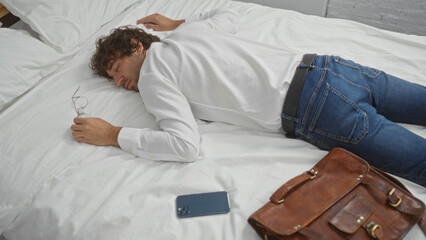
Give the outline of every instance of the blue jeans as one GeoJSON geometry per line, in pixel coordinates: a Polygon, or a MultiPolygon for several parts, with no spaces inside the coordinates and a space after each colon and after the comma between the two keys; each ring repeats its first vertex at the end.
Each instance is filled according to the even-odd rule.
{"type": "Polygon", "coordinates": [[[329,150],[335,147],[342,147],[367,160],[372,166],[420,184],[426,187],[426,140],[395,123],[400,122],[421,125],[426,125],[426,88],[422,86],[408,82],[375,69],[363,66],[336,56],[316,56],[312,65],[300,65],[299,67],[311,67],[306,76],[297,111],[296,135],[322,149],[329,150]]]}

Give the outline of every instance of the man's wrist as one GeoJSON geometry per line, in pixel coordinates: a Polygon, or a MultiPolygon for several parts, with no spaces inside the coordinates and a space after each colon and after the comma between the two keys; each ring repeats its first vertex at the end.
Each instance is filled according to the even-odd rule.
{"type": "Polygon", "coordinates": [[[183,20],[175,20],[175,25],[174,29],[175,29],[181,25],[181,24],[185,23],[185,22],[184,18],[183,20]]]}
{"type": "Polygon", "coordinates": [[[111,132],[112,136],[111,134],[111,145],[113,146],[120,147],[118,141],[118,137],[120,132],[122,128],[123,127],[117,127],[113,126],[111,132]]]}

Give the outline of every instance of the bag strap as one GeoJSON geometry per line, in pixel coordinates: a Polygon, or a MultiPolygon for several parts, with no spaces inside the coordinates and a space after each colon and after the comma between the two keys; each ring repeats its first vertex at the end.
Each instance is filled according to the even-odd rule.
{"type": "MultiPolygon", "coordinates": [[[[363,184],[367,184],[376,188],[382,192],[386,195],[389,202],[389,205],[393,207],[399,211],[406,214],[413,215],[421,216],[424,212],[424,209],[418,208],[414,208],[407,204],[395,193],[395,189],[390,187],[389,185],[381,183],[381,182],[375,180],[372,176],[368,175],[364,178],[363,184]]],[[[411,193],[407,190],[406,194],[411,196],[414,197],[411,193]]],[[[384,176],[387,177],[387,174],[384,176]]]]}
{"type": "MultiPolygon", "coordinates": [[[[426,211],[424,210],[413,208],[410,207],[403,202],[400,197],[395,194],[393,189],[386,185],[374,180],[374,178],[368,175],[367,175],[362,184],[367,184],[372,186],[378,189],[382,192],[388,195],[389,204],[395,208],[399,211],[411,215],[420,215],[420,220],[419,218],[418,224],[426,237],[426,211]]],[[[399,181],[393,177],[386,173],[378,169],[374,168],[375,171],[384,176],[399,186],[403,189],[406,190],[409,195],[413,196],[409,190],[399,181]]]]}
{"type": "Polygon", "coordinates": [[[384,176],[388,179],[392,181],[393,183],[397,184],[397,185],[411,194],[411,192],[407,189],[405,185],[404,185],[398,180],[389,174],[375,167],[371,166],[372,170],[373,169],[377,172],[384,176]]]}

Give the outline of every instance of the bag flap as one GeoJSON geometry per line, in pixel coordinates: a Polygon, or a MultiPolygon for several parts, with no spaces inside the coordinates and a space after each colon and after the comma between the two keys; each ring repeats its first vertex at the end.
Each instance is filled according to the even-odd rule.
{"type": "MultiPolygon", "coordinates": [[[[288,236],[298,231],[309,224],[348,193],[362,181],[368,172],[370,168],[367,162],[353,154],[341,148],[334,148],[319,162],[307,173],[316,173],[310,180],[288,192],[282,202],[278,204],[271,202],[267,203],[264,207],[254,214],[257,224],[261,224],[270,231],[280,235],[288,236]]],[[[278,188],[277,192],[281,191],[278,188]]]]}
{"type": "Polygon", "coordinates": [[[372,213],[372,207],[366,202],[364,200],[361,196],[357,195],[350,200],[339,212],[337,212],[335,216],[329,220],[330,224],[334,225],[338,229],[343,232],[350,234],[355,233],[370,216],[372,213]]]}

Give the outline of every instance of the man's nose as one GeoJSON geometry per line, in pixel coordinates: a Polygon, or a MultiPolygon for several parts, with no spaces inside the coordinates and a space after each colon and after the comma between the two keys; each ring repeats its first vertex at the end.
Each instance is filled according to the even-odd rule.
{"type": "Polygon", "coordinates": [[[121,86],[121,81],[122,83],[123,76],[119,74],[114,74],[113,79],[114,77],[114,82],[115,82],[117,86],[121,86]]]}

